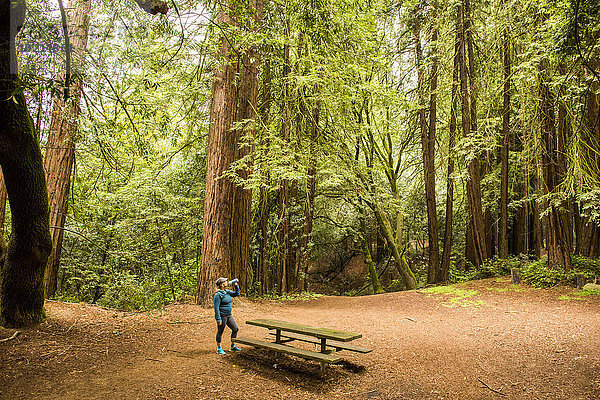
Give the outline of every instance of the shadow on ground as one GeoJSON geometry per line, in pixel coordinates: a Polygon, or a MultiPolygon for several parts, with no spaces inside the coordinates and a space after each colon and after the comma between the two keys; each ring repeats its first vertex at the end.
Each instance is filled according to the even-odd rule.
{"type": "Polygon", "coordinates": [[[315,393],[329,391],[340,383],[352,378],[356,374],[361,374],[366,371],[366,367],[347,361],[343,361],[337,364],[326,366],[325,371],[321,372],[319,363],[307,360],[303,360],[273,351],[246,349],[242,352],[236,353],[234,357],[228,357],[226,362],[236,365],[240,368],[250,370],[266,379],[279,381],[283,384],[315,393]]]}

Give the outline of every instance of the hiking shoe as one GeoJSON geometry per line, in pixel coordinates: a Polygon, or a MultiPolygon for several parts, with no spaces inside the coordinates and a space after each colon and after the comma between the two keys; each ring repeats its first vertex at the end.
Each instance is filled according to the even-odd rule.
{"type": "Polygon", "coordinates": [[[239,349],[234,343],[233,345],[232,343],[231,348],[230,350],[233,351],[241,351],[240,347],[239,349]]]}
{"type": "Polygon", "coordinates": [[[224,350],[220,347],[217,349],[217,353],[221,355],[225,355],[226,354],[224,350]]]}

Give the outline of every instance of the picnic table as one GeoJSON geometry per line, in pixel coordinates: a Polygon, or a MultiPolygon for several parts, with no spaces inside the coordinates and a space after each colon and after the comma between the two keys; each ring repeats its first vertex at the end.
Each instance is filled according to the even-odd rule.
{"type": "Polygon", "coordinates": [[[275,337],[275,342],[269,342],[250,338],[240,337],[233,339],[234,342],[252,346],[256,348],[264,348],[291,355],[320,362],[322,371],[326,364],[339,363],[342,359],[336,353],[341,350],[346,350],[361,353],[367,353],[373,350],[367,348],[350,345],[348,342],[361,338],[361,334],[333,329],[316,327],[290,322],[272,319],[256,319],[246,321],[246,324],[264,327],[275,332],[270,333],[275,337]],[[318,346],[319,351],[313,351],[297,348],[285,344],[297,340],[312,343],[318,346]]]}

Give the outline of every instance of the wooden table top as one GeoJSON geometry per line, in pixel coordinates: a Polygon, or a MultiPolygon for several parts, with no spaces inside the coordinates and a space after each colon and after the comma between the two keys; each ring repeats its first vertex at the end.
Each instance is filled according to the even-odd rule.
{"type": "Polygon", "coordinates": [[[320,339],[330,339],[342,342],[348,342],[362,337],[361,334],[354,333],[325,328],[313,327],[301,324],[271,319],[257,319],[245,321],[247,324],[285,331],[303,334],[316,337],[320,339]]]}

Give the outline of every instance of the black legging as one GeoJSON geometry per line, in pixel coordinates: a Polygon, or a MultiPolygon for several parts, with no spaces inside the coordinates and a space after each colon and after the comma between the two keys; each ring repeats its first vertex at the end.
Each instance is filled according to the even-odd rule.
{"type": "Polygon", "coordinates": [[[216,343],[221,343],[222,336],[226,325],[232,330],[231,337],[232,339],[237,337],[237,334],[239,329],[237,323],[232,315],[228,316],[221,315],[222,323],[218,327],[216,338],[216,343]]]}

